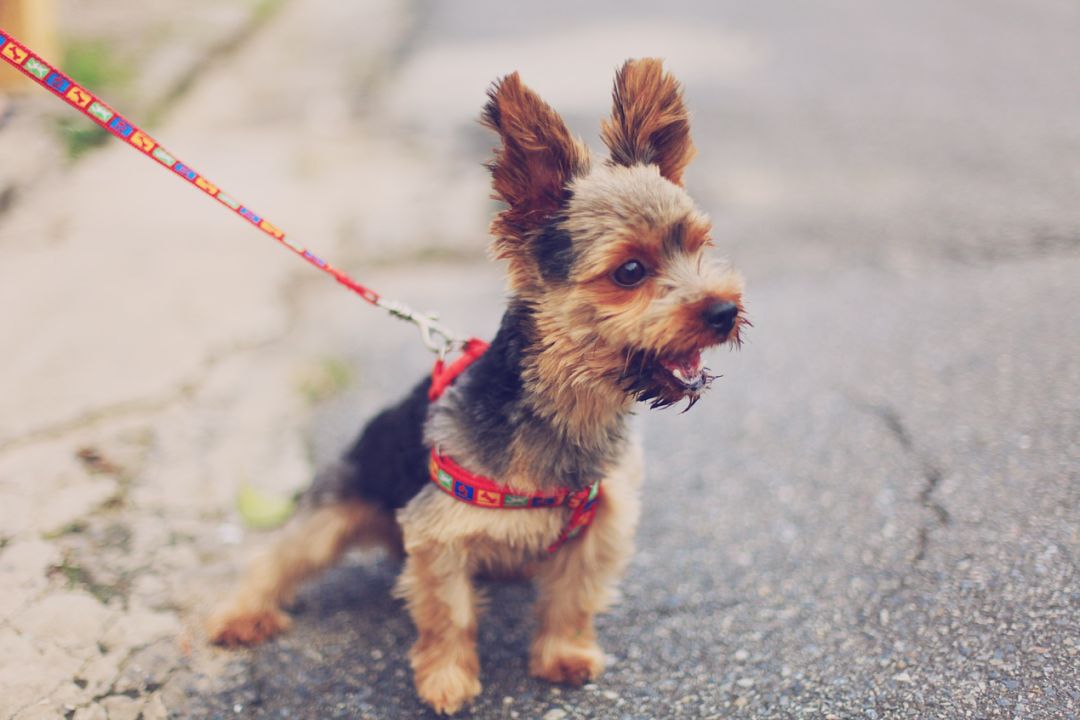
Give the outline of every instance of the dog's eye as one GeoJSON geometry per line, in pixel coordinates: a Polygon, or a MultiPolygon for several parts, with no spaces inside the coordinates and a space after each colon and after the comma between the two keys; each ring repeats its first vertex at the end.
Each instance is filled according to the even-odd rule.
{"type": "Polygon", "coordinates": [[[634,260],[630,260],[615,270],[612,277],[617,284],[624,287],[633,287],[641,283],[645,278],[647,274],[646,268],[640,261],[634,260]]]}

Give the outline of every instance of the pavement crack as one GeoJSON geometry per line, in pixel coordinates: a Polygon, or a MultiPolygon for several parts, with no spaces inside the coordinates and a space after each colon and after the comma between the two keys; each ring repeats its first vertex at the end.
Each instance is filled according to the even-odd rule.
{"type": "Polygon", "coordinates": [[[161,123],[178,102],[188,95],[192,88],[210,71],[237,53],[257,35],[277,14],[286,0],[257,0],[248,20],[232,33],[222,38],[210,47],[178,77],[162,96],[156,99],[146,111],[147,125],[151,127],[161,123]]]}
{"type": "Polygon", "coordinates": [[[195,396],[216,369],[223,363],[239,355],[267,348],[290,337],[300,324],[302,294],[306,278],[297,272],[283,282],[280,293],[283,321],[279,329],[264,336],[253,340],[228,343],[221,347],[209,349],[199,364],[186,379],[182,379],[171,387],[150,398],[132,400],[103,406],[74,417],[22,433],[6,439],[0,439],[0,457],[13,450],[43,441],[62,438],[73,432],[91,428],[105,421],[140,415],[151,415],[167,409],[176,403],[195,396]]]}
{"type": "Polygon", "coordinates": [[[862,401],[855,403],[859,408],[872,414],[879,419],[896,439],[901,448],[916,461],[920,469],[922,484],[917,497],[919,504],[930,516],[930,520],[921,524],[917,530],[915,554],[912,560],[912,565],[919,565],[925,558],[930,544],[933,531],[951,524],[951,517],[948,511],[937,499],[936,494],[944,477],[944,473],[938,463],[916,445],[912,435],[896,408],[888,404],[862,401]]]}
{"type": "Polygon", "coordinates": [[[285,330],[268,337],[245,343],[237,343],[208,353],[189,377],[178,382],[171,388],[148,398],[131,400],[102,406],[68,419],[27,431],[19,435],[0,441],[0,456],[16,449],[44,441],[62,438],[73,432],[91,428],[105,421],[140,415],[151,415],[165,410],[174,404],[194,396],[207,379],[220,364],[235,356],[269,346],[286,336],[292,329],[291,319],[285,330]]]}

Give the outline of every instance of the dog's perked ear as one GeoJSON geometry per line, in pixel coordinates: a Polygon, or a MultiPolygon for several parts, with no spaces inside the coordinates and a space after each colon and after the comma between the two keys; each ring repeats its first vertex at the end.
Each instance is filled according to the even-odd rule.
{"type": "Polygon", "coordinates": [[[659,166],[661,175],[676,184],[681,185],[683,172],[696,152],[690,137],[688,114],[682,98],[682,87],[676,79],[664,71],[660,60],[654,57],[627,61],[617,73],[614,84],[612,117],[602,123],[602,136],[611,153],[611,162],[618,165],[655,164],[659,166]]]}
{"type": "Polygon", "coordinates": [[[587,173],[589,168],[588,150],[570,132],[561,117],[522,82],[516,72],[496,82],[488,91],[489,99],[483,111],[482,122],[500,135],[502,146],[496,150],[494,158],[487,166],[492,173],[495,195],[509,206],[492,222],[496,254],[501,258],[512,258],[528,251],[527,246],[552,217],[558,214],[570,196],[568,185],[573,178],[587,173]]]}

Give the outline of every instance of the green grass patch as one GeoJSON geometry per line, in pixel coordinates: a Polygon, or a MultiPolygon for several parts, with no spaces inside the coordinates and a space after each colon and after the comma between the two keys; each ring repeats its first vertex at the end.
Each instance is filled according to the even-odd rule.
{"type": "Polygon", "coordinates": [[[78,83],[96,93],[125,89],[134,77],[131,67],[118,59],[108,43],[102,40],[70,39],[65,43],[63,70],[78,83]]]}
{"type": "Polygon", "coordinates": [[[43,534],[43,537],[48,540],[54,540],[69,535],[80,534],[85,532],[89,526],[86,520],[78,519],[49,532],[43,534]]]}
{"type": "Polygon", "coordinates": [[[65,151],[69,159],[76,159],[84,155],[89,151],[102,145],[106,142],[109,136],[107,132],[83,118],[63,118],[56,123],[58,131],[64,144],[65,151]]]}
{"type": "Polygon", "coordinates": [[[116,584],[107,584],[96,581],[91,572],[71,559],[65,556],[60,565],[52,567],[52,572],[64,578],[67,589],[81,589],[87,591],[103,604],[107,604],[114,598],[119,598],[126,604],[128,589],[126,581],[122,581],[116,584]]]}
{"type": "Polygon", "coordinates": [[[283,4],[283,0],[254,0],[254,6],[253,17],[255,22],[260,24],[268,21],[280,9],[283,4]]]}
{"type": "Polygon", "coordinates": [[[314,405],[329,399],[343,391],[350,385],[352,378],[351,368],[342,360],[335,358],[324,358],[315,362],[297,374],[296,387],[309,403],[314,405]]]}

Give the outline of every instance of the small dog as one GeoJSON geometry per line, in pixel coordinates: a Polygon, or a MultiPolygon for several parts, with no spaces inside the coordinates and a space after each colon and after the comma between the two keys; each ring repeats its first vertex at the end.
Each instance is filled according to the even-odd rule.
{"type": "Polygon", "coordinates": [[[475,343],[457,381],[424,379],[403,402],[376,415],[341,461],[318,475],[301,500],[301,509],[270,550],[254,563],[237,589],[209,621],[210,640],[227,646],[258,643],[287,628],[291,620],[280,608],[290,602],[299,583],[332,564],[351,546],[383,545],[406,556],[396,591],[405,601],[419,633],[410,655],[418,695],[437,712],[453,714],[481,693],[476,642],[478,594],[472,583],[476,574],[530,575],[538,587],[538,628],[530,650],[530,673],[545,680],[579,685],[601,674],[605,658],[596,641],[592,618],[609,604],[614,586],[629,559],[640,508],[641,451],[626,427],[636,400],[661,408],[686,399],[690,408],[713,378],[702,365],[702,350],[725,343],[738,347],[745,320],[742,279],[729,265],[707,259],[711,226],[682,187],[682,175],[694,152],[680,84],[654,59],[626,61],[615,78],[613,113],[601,128],[611,158],[595,165],[586,147],[573,137],[559,116],[512,73],[492,85],[482,121],[502,139],[490,165],[496,197],[507,204],[492,223],[495,256],[508,262],[511,298],[496,336],[486,351],[475,343]]]}

